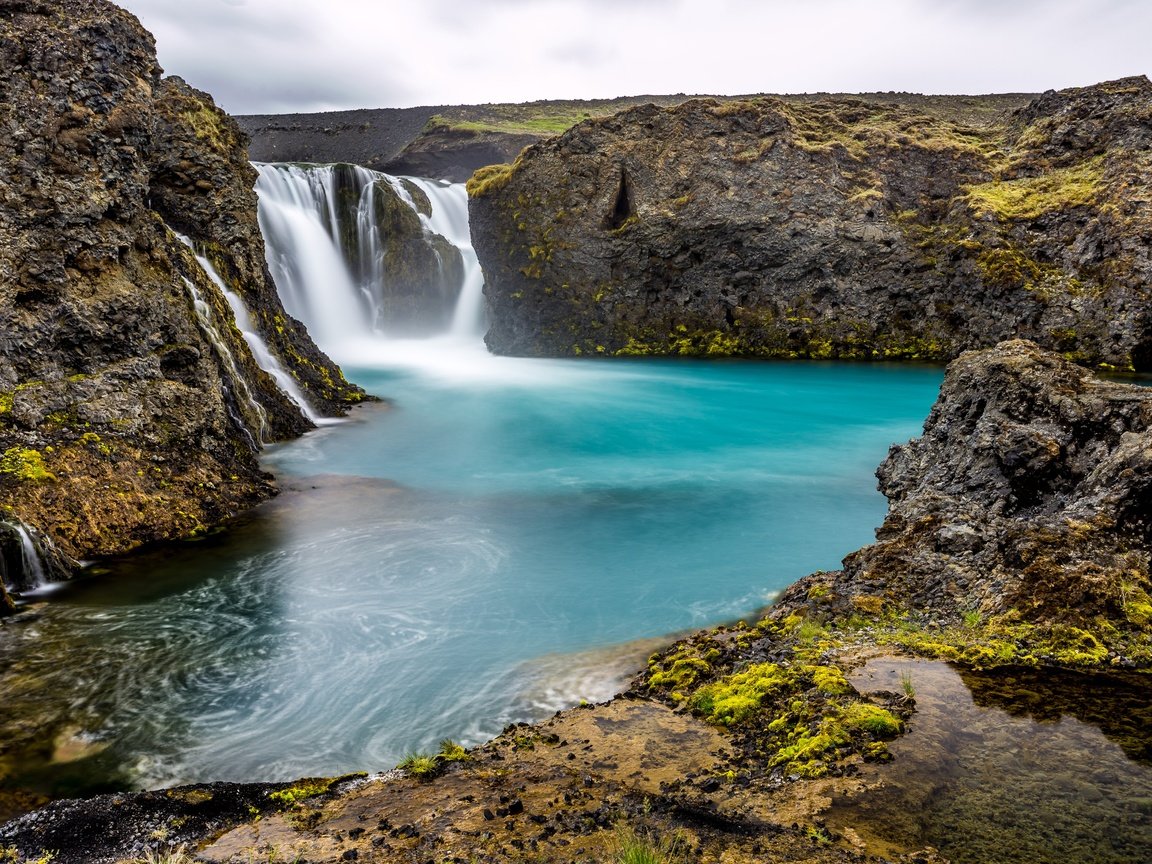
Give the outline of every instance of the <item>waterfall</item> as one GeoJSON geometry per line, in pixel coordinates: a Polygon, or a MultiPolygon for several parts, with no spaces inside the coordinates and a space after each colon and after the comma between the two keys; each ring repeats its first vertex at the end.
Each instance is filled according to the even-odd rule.
{"type": "Polygon", "coordinates": [[[314,423],[321,423],[324,419],[309,403],[295,380],[273,353],[252,322],[251,315],[242,298],[228,286],[210,260],[198,252],[190,238],[175,232],[178,238],[192,250],[196,260],[210,280],[220,289],[232,310],[236,326],[248,345],[258,366],[272,377],[281,391],[299,407],[306,417],[314,423]]]}
{"type": "Polygon", "coordinates": [[[256,400],[239,368],[231,351],[222,337],[212,309],[200,294],[193,281],[185,277],[181,277],[189,293],[202,332],[215,349],[233,383],[232,395],[247,406],[251,415],[257,417],[258,427],[255,436],[243,418],[235,413],[226,398],[225,404],[233,422],[246,436],[253,450],[259,450],[262,444],[267,438],[267,427],[266,412],[262,405],[256,400]]]}
{"type": "Polygon", "coordinates": [[[43,585],[48,581],[45,574],[45,570],[38,550],[27,527],[22,523],[17,522],[13,526],[20,539],[23,565],[25,574],[25,581],[29,589],[34,589],[43,585]]]}
{"type": "Polygon", "coordinates": [[[482,294],[483,278],[469,237],[465,186],[413,178],[399,178],[351,165],[258,164],[259,222],[264,236],[268,263],[286,310],[304,323],[321,348],[342,362],[356,362],[375,347],[413,337],[437,337],[480,346],[485,325],[482,294]],[[397,199],[405,212],[398,214],[393,206],[397,199]]]}
{"type": "Polygon", "coordinates": [[[483,296],[484,279],[478,259],[472,246],[468,218],[468,200],[465,185],[461,183],[453,184],[419,178],[408,178],[423,191],[433,203],[431,217],[420,214],[429,229],[445,237],[460,251],[465,266],[459,298],[454,311],[450,334],[462,340],[482,338],[486,327],[483,296]]]}

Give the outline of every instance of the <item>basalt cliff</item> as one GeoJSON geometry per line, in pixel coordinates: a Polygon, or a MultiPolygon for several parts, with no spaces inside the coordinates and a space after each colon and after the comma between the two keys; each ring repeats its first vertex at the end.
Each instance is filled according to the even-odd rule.
{"type": "Polygon", "coordinates": [[[265,264],[245,135],[208,97],[175,78],[162,78],[151,37],[131,15],[102,0],[4,0],[0,5],[0,481],[4,582],[20,588],[28,577],[28,557],[20,538],[57,551],[44,559],[66,571],[71,560],[120,553],[153,541],[196,536],[274,492],[256,457],[262,442],[293,437],[313,425],[255,361],[223,292],[197,261],[188,243],[212,263],[229,289],[245,304],[260,335],[318,413],[340,414],[364,396],[313,343],[302,326],[284,313],[265,264]]]}
{"type": "Polygon", "coordinates": [[[581,123],[560,136],[527,148],[513,164],[484,168],[470,180],[472,231],[484,271],[492,324],[487,343],[497,353],[534,356],[656,354],[943,360],[1011,338],[1026,338],[1081,362],[1142,370],[1152,367],[1150,238],[1152,234],[1152,83],[1138,77],[1041,95],[1013,112],[982,123],[908,104],[837,98],[817,102],[760,98],[742,102],[692,101],[671,108],[645,106],[581,123]]]}

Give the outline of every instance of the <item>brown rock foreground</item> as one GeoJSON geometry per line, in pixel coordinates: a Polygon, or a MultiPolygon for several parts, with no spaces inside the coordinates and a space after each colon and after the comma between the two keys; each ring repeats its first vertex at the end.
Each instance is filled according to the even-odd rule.
{"type": "MultiPolygon", "coordinates": [[[[1144,463],[1152,449],[1152,390],[1102,380],[1026,342],[963,355],[950,368],[922,438],[895,448],[878,473],[892,508],[875,544],[849,557],[843,572],[816,574],[792,586],[760,622],[699,632],[656,654],[624,694],[605,704],[573,708],[535,726],[517,725],[469,753],[447,741],[438,754],[414,759],[383,775],[243,786],[224,784],[58,802],[0,828],[0,844],[19,862],[51,849],[60,864],[129,861],[149,850],[181,848],[205,861],[390,862],[621,861],[625,847],[642,846],[664,861],[743,862],[945,861],[909,830],[883,837],[873,829],[878,796],[910,745],[940,737],[916,709],[919,698],[937,718],[946,716],[957,687],[937,684],[947,667],[938,662],[917,679],[926,689],[917,694],[902,653],[949,659],[962,670],[1064,669],[1078,672],[1024,687],[1029,712],[1048,717],[1054,700],[1039,691],[1081,686],[1097,695],[1109,686],[1100,674],[1124,669],[1137,704],[1148,705],[1146,670],[1152,667],[1144,463]]],[[[1148,746],[1093,696],[1087,719],[1136,758],[1146,758],[1148,746]]],[[[1127,793],[1120,849],[1152,849],[1152,825],[1138,795],[1127,793]]],[[[920,803],[931,801],[936,785],[923,777],[920,803]]],[[[886,819],[913,825],[913,813],[886,813],[886,819]]]]}

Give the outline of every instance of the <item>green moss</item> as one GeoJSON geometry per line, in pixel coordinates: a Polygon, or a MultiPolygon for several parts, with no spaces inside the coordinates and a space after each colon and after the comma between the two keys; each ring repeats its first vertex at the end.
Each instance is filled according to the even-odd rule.
{"type": "Polygon", "coordinates": [[[57,478],[47,469],[42,455],[38,450],[14,447],[6,450],[0,458],[0,473],[10,475],[23,482],[38,482],[53,481],[57,478]]]}
{"type": "Polygon", "coordinates": [[[777,693],[793,684],[793,677],[772,662],[753,665],[742,671],[701,687],[690,700],[692,708],[710,722],[725,725],[739,723],[760,709],[764,699],[771,694],[777,693]]]}
{"type": "Polygon", "coordinates": [[[478,168],[467,181],[466,188],[469,197],[477,198],[496,193],[505,188],[516,170],[516,166],[502,163],[478,168]]]}
{"type": "Polygon", "coordinates": [[[225,124],[222,112],[215,110],[206,104],[192,101],[189,108],[180,112],[180,116],[193,130],[197,138],[210,144],[216,149],[222,149],[227,147],[232,138],[225,124]]]}
{"type": "Polygon", "coordinates": [[[269,793],[269,799],[285,807],[291,807],[306,799],[328,792],[335,780],[329,779],[310,779],[281,790],[269,793]]]}
{"type": "Polygon", "coordinates": [[[850,730],[859,730],[867,733],[878,739],[890,739],[900,734],[904,728],[902,722],[888,710],[872,704],[863,702],[856,702],[844,708],[839,719],[840,723],[850,730]]]}
{"type": "Polygon", "coordinates": [[[809,669],[813,682],[817,689],[829,695],[842,695],[851,691],[851,687],[841,670],[834,666],[816,666],[809,669]]]}
{"type": "Polygon", "coordinates": [[[1002,221],[1026,221],[1036,219],[1048,213],[1076,207],[1091,206],[1097,202],[1103,173],[1103,157],[1096,157],[1073,167],[1056,169],[1039,176],[987,183],[969,187],[965,196],[969,206],[980,216],[993,216],[1002,221]]]}
{"type": "Polygon", "coordinates": [[[882,105],[851,100],[821,102],[790,102],[782,111],[790,121],[793,147],[815,154],[839,155],[862,161],[877,151],[894,150],[910,147],[936,152],[950,151],[991,160],[1000,158],[994,133],[894,105],[882,105]]]}
{"type": "MultiPolygon", "coordinates": [[[[1100,619],[1075,626],[1065,623],[1034,623],[1022,621],[1013,613],[977,620],[972,616],[948,626],[918,625],[916,613],[890,610],[883,616],[844,623],[844,631],[867,626],[878,644],[893,645],[914,654],[958,662],[977,669],[986,669],[1012,665],[1033,667],[1050,666],[1075,669],[1097,668],[1109,665],[1110,652],[1125,656],[1139,667],[1152,667],[1152,635],[1145,624],[1127,621],[1132,629],[1119,629],[1115,623],[1100,619]]],[[[1141,619],[1142,590],[1133,588],[1130,595],[1137,607],[1136,617],[1141,619]]],[[[1152,617],[1152,603],[1146,612],[1152,617]]]]}
{"type": "Polygon", "coordinates": [[[687,643],[667,657],[654,657],[649,660],[648,683],[649,687],[667,690],[677,702],[683,700],[685,692],[695,684],[697,680],[711,672],[712,667],[705,657],[710,656],[707,651],[702,653],[699,646],[692,643],[687,643]]]}

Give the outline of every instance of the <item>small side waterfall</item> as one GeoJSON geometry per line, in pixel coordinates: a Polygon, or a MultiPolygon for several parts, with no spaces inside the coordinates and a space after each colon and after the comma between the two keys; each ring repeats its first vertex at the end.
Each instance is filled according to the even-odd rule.
{"type": "Polygon", "coordinates": [[[194,256],[207,276],[221,291],[233,312],[235,323],[249,347],[258,366],[273,378],[282,392],[290,398],[312,422],[319,423],[324,419],[310,404],[295,380],[272,352],[252,321],[250,312],[240,295],[229,287],[210,260],[198,252],[190,238],[177,234],[178,238],[192,249],[194,256]]]}
{"type": "Polygon", "coordinates": [[[184,276],[182,278],[192,301],[200,328],[205,337],[214,347],[232,382],[232,396],[246,406],[251,414],[258,419],[258,428],[253,432],[243,418],[234,413],[227,400],[225,402],[233,421],[245,434],[253,450],[259,450],[267,437],[267,417],[265,409],[254,397],[227,344],[221,336],[219,326],[211,308],[201,295],[194,282],[184,276]]]}
{"type": "Polygon", "coordinates": [[[41,586],[46,583],[45,570],[38,551],[26,526],[18,522],[14,527],[20,539],[22,555],[22,560],[28,588],[33,589],[41,586]]]}
{"type": "Polygon", "coordinates": [[[13,609],[14,605],[10,595],[17,596],[50,589],[53,584],[68,579],[80,564],[62,553],[49,538],[24,522],[12,517],[0,521],[0,614],[13,609]]]}
{"type": "Polygon", "coordinates": [[[260,225],[265,239],[268,263],[287,311],[305,323],[313,337],[327,353],[345,362],[359,360],[364,345],[414,338],[440,337],[478,345],[484,329],[482,275],[469,239],[465,186],[411,178],[398,178],[352,165],[315,165],[257,164],[260,225]]]}

